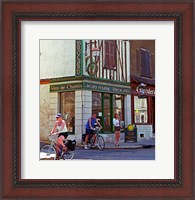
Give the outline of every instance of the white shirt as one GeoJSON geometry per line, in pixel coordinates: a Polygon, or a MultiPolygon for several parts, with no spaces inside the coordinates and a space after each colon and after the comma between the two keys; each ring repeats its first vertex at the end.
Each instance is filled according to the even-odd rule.
{"type": "Polygon", "coordinates": [[[119,127],[120,125],[120,123],[118,119],[114,118],[113,121],[113,125],[119,127]]]}

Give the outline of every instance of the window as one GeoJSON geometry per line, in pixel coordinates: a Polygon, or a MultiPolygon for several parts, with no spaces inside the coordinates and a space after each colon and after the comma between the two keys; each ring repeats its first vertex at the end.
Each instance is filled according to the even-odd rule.
{"type": "Polygon", "coordinates": [[[141,48],[136,50],[137,65],[137,69],[140,69],[140,75],[144,77],[149,77],[147,78],[151,77],[151,54],[150,50],[146,50],[146,49],[141,48]]]}
{"type": "Polygon", "coordinates": [[[114,40],[105,40],[105,68],[112,69],[116,69],[116,41],[114,40]]]}
{"type": "Polygon", "coordinates": [[[92,115],[93,113],[96,114],[97,118],[101,119],[102,115],[102,97],[101,93],[95,92],[93,92],[92,95],[92,115]]]}
{"type": "Polygon", "coordinates": [[[64,92],[66,93],[61,93],[61,112],[63,116],[64,121],[65,120],[68,131],[69,132],[73,132],[74,134],[75,128],[75,92],[64,92]]]}
{"type": "Polygon", "coordinates": [[[93,92],[92,95],[92,113],[95,113],[100,121],[103,127],[103,131],[110,132],[110,131],[113,132],[113,122],[112,122],[114,115],[114,113],[118,113],[121,121],[121,123],[124,127],[124,97],[123,95],[119,95],[107,94],[103,93],[93,92]]]}
{"type": "Polygon", "coordinates": [[[118,113],[120,119],[121,125],[124,129],[125,124],[124,123],[124,96],[122,95],[114,95],[114,105],[113,103],[114,107],[114,113],[118,113]]]}
{"type": "Polygon", "coordinates": [[[147,112],[148,114],[147,103],[147,98],[139,98],[136,96],[134,96],[134,117],[135,123],[148,123],[148,116],[147,112]]]}

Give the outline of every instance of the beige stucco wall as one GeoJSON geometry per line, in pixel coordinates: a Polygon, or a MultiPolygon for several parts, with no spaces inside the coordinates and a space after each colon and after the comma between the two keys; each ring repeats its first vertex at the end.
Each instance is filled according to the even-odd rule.
{"type": "Polygon", "coordinates": [[[46,140],[47,138],[46,139],[49,129],[49,117],[50,113],[48,112],[49,110],[50,105],[49,96],[50,95],[49,92],[49,85],[47,84],[45,84],[40,86],[40,139],[42,140],[46,140]]]}
{"type": "Polygon", "coordinates": [[[40,78],[43,79],[54,78],[71,76],[75,76],[75,40],[40,40],[40,78]]]}
{"type": "Polygon", "coordinates": [[[40,85],[40,140],[43,141],[48,140],[48,135],[51,131],[54,125],[55,121],[55,117],[58,111],[58,105],[59,107],[58,100],[58,93],[50,93],[49,90],[49,84],[44,84],[40,85]]]}

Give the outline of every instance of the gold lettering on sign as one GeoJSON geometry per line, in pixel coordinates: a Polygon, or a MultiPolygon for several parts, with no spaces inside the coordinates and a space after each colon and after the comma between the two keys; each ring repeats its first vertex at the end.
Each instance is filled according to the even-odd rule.
{"type": "Polygon", "coordinates": [[[54,92],[57,91],[66,91],[71,90],[82,89],[83,88],[83,84],[81,83],[72,83],[74,84],[69,84],[55,85],[50,86],[50,91],[54,92]]]}
{"type": "Polygon", "coordinates": [[[81,40],[76,40],[76,76],[82,75],[81,74],[81,52],[82,54],[81,47],[81,40]]]}

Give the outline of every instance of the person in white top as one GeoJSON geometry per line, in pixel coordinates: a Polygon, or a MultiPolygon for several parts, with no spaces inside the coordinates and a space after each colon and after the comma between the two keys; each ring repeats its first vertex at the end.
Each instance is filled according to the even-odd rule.
{"type": "Polygon", "coordinates": [[[115,113],[114,116],[113,122],[115,134],[115,146],[119,146],[120,132],[120,121],[119,117],[117,113],[115,113]]]}
{"type": "Polygon", "coordinates": [[[68,136],[66,124],[64,120],[62,118],[62,114],[60,113],[59,112],[56,116],[56,121],[52,130],[50,134],[48,135],[52,135],[54,134],[58,135],[58,136],[56,144],[56,152],[57,156],[56,159],[59,159],[59,154],[60,154],[62,150],[66,150],[66,145],[65,147],[64,141],[67,137],[68,136]]]}

